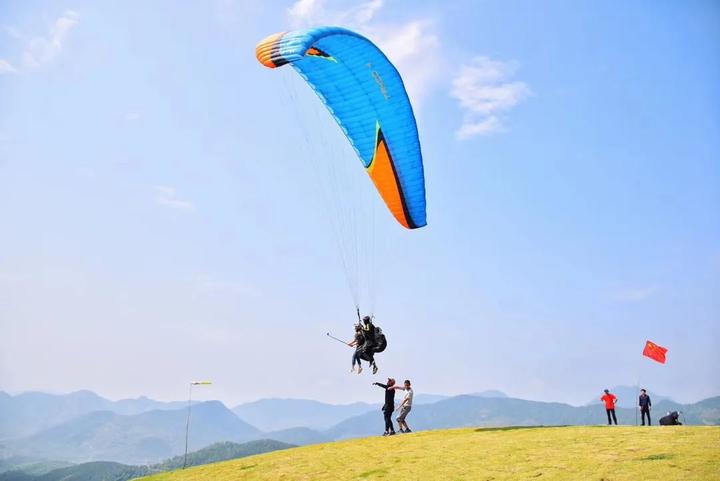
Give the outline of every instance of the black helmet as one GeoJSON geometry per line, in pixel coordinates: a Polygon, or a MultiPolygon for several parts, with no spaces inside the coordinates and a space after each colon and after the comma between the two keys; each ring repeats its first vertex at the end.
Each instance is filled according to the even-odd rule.
{"type": "Polygon", "coordinates": [[[369,323],[371,319],[370,316],[364,316],[363,318],[363,322],[365,323],[369,323]]]}

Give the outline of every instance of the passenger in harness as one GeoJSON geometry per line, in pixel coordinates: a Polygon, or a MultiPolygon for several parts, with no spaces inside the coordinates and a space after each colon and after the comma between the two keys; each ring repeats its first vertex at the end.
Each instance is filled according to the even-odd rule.
{"type": "Polygon", "coordinates": [[[365,342],[365,337],[363,333],[362,327],[359,323],[355,327],[355,332],[354,337],[352,341],[348,342],[348,346],[355,347],[355,351],[352,358],[352,367],[350,371],[351,373],[355,372],[355,365],[357,364],[358,368],[357,372],[359,375],[362,371],[361,361],[363,352],[363,346],[365,342]]]}

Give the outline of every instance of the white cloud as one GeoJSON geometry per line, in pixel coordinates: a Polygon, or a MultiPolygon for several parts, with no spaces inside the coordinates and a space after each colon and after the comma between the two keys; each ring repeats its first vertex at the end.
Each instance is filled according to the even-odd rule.
{"type": "Polygon", "coordinates": [[[14,28],[15,27],[7,26],[3,26],[2,29],[7,35],[16,40],[19,40],[24,41],[25,39],[21,32],[14,28]]]}
{"type": "Polygon", "coordinates": [[[511,82],[507,80],[517,71],[517,65],[512,62],[502,62],[483,56],[478,56],[469,64],[463,66],[453,81],[452,96],[458,100],[464,112],[462,126],[456,131],[456,137],[461,140],[478,135],[487,135],[505,130],[500,113],[509,110],[531,95],[531,91],[524,82],[517,81],[511,82]]]}
{"type": "Polygon", "coordinates": [[[456,137],[461,140],[467,139],[476,135],[486,135],[498,132],[504,131],[505,129],[498,117],[493,115],[493,116],[486,117],[479,120],[466,119],[460,128],[456,132],[456,137]]]}
{"type": "Polygon", "coordinates": [[[34,37],[29,40],[27,45],[23,54],[23,66],[31,68],[36,68],[44,64],[52,62],[59,54],[62,50],[70,31],[79,24],[79,15],[72,10],[68,10],[54,22],[47,35],[34,37]]]}
{"type": "Polygon", "coordinates": [[[153,187],[156,195],[155,199],[158,204],[165,207],[182,210],[194,210],[195,208],[192,202],[178,198],[176,188],[169,186],[158,185],[153,187]]]}
{"type": "Polygon", "coordinates": [[[17,69],[11,64],[7,61],[3,59],[0,59],[0,75],[5,74],[17,73],[17,69]]]}
{"type": "Polygon", "coordinates": [[[612,300],[616,302],[626,303],[631,302],[641,302],[653,296],[658,290],[658,288],[654,286],[648,287],[639,287],[622,289],[616,292],[612,296],[612,300]]]}
{"type": "Polygon", "coordinates": [[[378,46],[384,51],[401,73],[405,85],[413,104],[417,108],[423,101],[432,88],[442,80],[442,57],[440,53],[440,40],[434,32],[433,23],[427,20],[414,20],[400,25],[386,26],[380,26],[369,29],[369,33],[378,46]]]}
{"type": "Polygon", "coordinates": [[[421,18],[411,18],[399,23],[377,22],[378,14],[385,5],[384,0],[368,0],[362,3],[343,1],[335,1],[331,9],[326,0],[298,0],[287,10],[291,25],[295,28],[323,25],[340,25],[358,31],[370,39],[382,49],[400,72],[413,105],[417,110],[428,93],[442,78],[440,43],[433,24],[430,20],[421,18]]]}
{"type": "Polygon", "coordinates": [[[333,3],[339,7],[333,9],[328,7],[326,0],[298,0],[287,10],[292,24],[295,28],[314,26],[321,24],[338,25],[345,25],[353,27],[358,27],[372,21],[376,13],[384,6],[384,0],[369,0],[358,4],[357,2],[339,1],[333,3]]]}
{"type": "Polygon", "coordinates": [[[324,2],[321,0],[297,0],[292,6],[288,8],[288,14],[294,26],[299,27],[305,26],[315,20],[318,16],[318,12],[322,11],[324,2]]]}

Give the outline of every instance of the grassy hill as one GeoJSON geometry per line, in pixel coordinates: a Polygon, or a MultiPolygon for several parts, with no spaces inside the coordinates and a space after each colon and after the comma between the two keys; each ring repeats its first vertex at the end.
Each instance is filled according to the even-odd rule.
{"type": "Polygon", "coordinates": [[[143,481],[165,481],[314,480],[420,480],[427,479],[470,480],[515,480],[519,479],[620,481],[655,480],[703,480],[720,479],[720,427],[627,427],[585,426],[587,427],[490,428],[431,431],[391,437],[376,437],[309,446],[151,476],[143,481]]]}

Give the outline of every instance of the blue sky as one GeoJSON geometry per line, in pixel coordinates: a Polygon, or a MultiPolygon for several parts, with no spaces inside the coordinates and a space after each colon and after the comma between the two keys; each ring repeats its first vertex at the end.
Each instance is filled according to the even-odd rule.
{"type": "MultiPolygon", "coordinates": [[[[143,394],[162,399],[183,398],[188,380],[207,377],[216,382],[204,395],[232,403],[264,397],[305,397],[337,402],[374,399],[370,377],[349,376],[349,352],[324,338],[327,330],[349,334],[354,310],[308,158],[318,147],[307,148],[299,121],[315,100],[301,93],[299,114],[289,106],[290,73],[265,69],[254,58],[254,44],[270,33],[308,25],[339,24],[361,31],[384,49],[403,75],[416,111],[425,161],[428,207],[428,228],[406,233],[387,215],[377,221],[387,247],[378,254],[377,316],[392,346],[380,358],[381,374],[413,379],[418,391],[452,393],[500,389],[513,396],[581,403],[607,386],[637,383],[685,402],[720,394],[720,128],[720,7],[714,2],[578,2],[484,1],[414,2],[397,0],[268,2],[121,2],[62,1],[2,2],[0,16],[0,389],[65,391],[88,388],[115,399],[143,394]],[[646,338],[670,348],[668,365],[657,365],[639,356],[646,338]]],[[[333,123],[319,121],[318,131],[341,150],[333,123]]]]}

